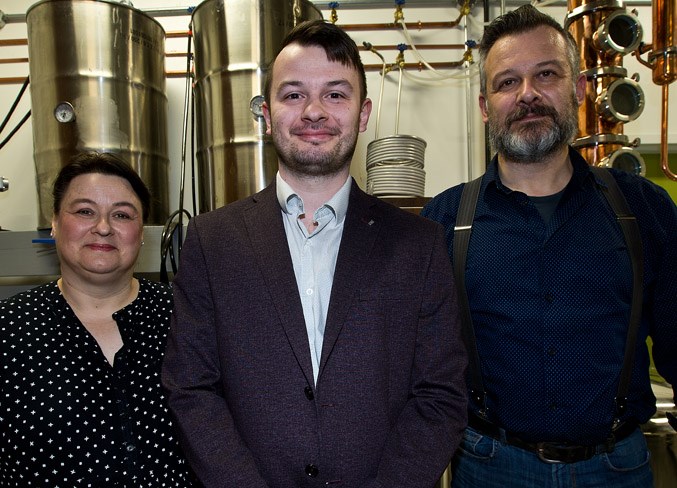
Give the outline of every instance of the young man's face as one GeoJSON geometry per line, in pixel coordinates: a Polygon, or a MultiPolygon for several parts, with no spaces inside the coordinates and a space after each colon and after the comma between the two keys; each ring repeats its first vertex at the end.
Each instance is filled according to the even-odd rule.
{"type": "Polygon", "coordinates": [[[359,73],[352,67],[328,60],[325,52],[320,46],[301,46],[297,44],[290,44],[283,49],[276,59],[272,71],[270,101],[264,105],[264,115],[267,125],[267,133],[272,135],[281,163],[297,174],[308,176],[321,176],[334,174],[349,166],[356,144],[358,133],[366,130],[372,102],[367,99],[361,102],[359,73]]]}

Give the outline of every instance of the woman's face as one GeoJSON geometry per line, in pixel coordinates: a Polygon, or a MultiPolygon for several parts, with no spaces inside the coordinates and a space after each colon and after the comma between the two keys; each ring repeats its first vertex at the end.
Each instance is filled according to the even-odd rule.
{"type": "Polygon", "coordinates": [[[79,175],[71,181],[63,197],[59,213],[53,216],[52,227],[60,262],[62,275],[74,275],[89,281],[100,282],[126,275],[130,277],[141,247],[143,236],[143,223],[141,202],[128,182],[121,177],[96,173],[79,175]]]}

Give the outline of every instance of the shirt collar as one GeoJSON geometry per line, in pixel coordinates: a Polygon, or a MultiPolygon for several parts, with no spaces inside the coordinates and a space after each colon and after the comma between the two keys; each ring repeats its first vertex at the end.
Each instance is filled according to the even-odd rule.
{"type": "MultiPolygon", "coordinates": [[[[277,198],[282,211],[288,214],[292,214],[303,211],[303,200],[280,175],[278,170],[276,177],[276,186],[277,198]]],[[[333,211],[338,222],[342,222],[346,215],[348,206],[350,191],[352,183],[352,179],[349,175],[341,188],[322,206],[328,208],[333,211]]]]}
{"type": "MultiPolygon", "coordinates": [[[[584,182],[592,173],[589,168],[588,164],[585,160],[576,150],[569,146],[569,155],[573,169],[573,173],[568,186],[578,188],[582,186],[584,182]]],[[[486,171],[486,182],[493,182],[497,188],[507,193],[511,192],[511,190],[504,186],[501,181],[498,170],[498,162],[497,155],[494,155],[486,171]]]]}

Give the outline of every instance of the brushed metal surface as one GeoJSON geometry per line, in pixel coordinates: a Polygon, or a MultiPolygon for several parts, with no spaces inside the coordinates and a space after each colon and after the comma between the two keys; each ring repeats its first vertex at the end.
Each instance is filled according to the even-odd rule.
{"type": "Polygon", "coordinates": [[[168,214],[167,98],[165,88],[165,31],[157,21],[137,9],[118,3],[95,0],[44,0],[33,5],[27,12],[27,20],[33,135],[39,206],[39,228],[48,228],[52,213],[51,185],[60,168],[77,152],[92,150],[116,153],[133,166],[150,188],[154,198],[148,224],[163,224],[168,214]],[[72,107],[75,117],[71,122],[56,118],[55,108],[65,102],[72,107]]]}
{"type": "Polygon", "coordinates": [[[195,93],[199,202],[199,212],[205,212],[250,195],[260,190],[273,180],[277,169],[277,156],[270,137],[265,134],[265,122],[262,116],[257,116],[250,108],[251,99],[262,94],[268,65],[274,57],[285,35],[300,21],[323,18],[321,12],[308,0],[208,0],[201,3],[192,14],[192,28],[194,37],[195,93]]]}

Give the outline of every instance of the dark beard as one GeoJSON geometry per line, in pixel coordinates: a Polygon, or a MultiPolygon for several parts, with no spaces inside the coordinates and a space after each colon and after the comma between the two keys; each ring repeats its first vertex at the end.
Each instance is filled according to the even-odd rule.
{"type": "Polygon", "coordinates": [[[338,145],[333,152],[319,155],[305,153],[295,149],[292,154],[282,154],[278,149],[278,154],[282,163],[290,170],[298,175],[302,176],[317,177],[334,175],[338,173],[346,167],[350,165],[354,150],[346,155],[337,154],[340,148],[338,145]]]}
{"type": "Polygon", "coordinates": [[[285,147],[280,146],[273,135],[273,140],[280,162],[287,168],[298,176],[315,177],[331,176],[341,172],[345,167],[350,166],[354,152],[356,148],[357,134],[357,128],[353,140],[342,138],[334,147],[330,152],[323,152],[316,154],[312,150],[304,152],[298,149],[295,144],[291,144],[285,147]]]}
{"type": "Polygon", "coordinates": [[[577,116],[578,106],[576,99],[573,95],[569,106],[560,114],[553,107],[537,105],[529,107],[522,107],[514,112],[500,125],[495,117],[490,116],[487,124],[488,138],[493,148],[500,154],[508,160],[519,163],[536,163],[540,162],[572,141],[578,131],[578,120],[577,116]],[[531,123],[523,124],[518,130],[511,130],[511,124],[529,114],[533,114],[550,117],[550,121],[535,121],[531,123]]]}

